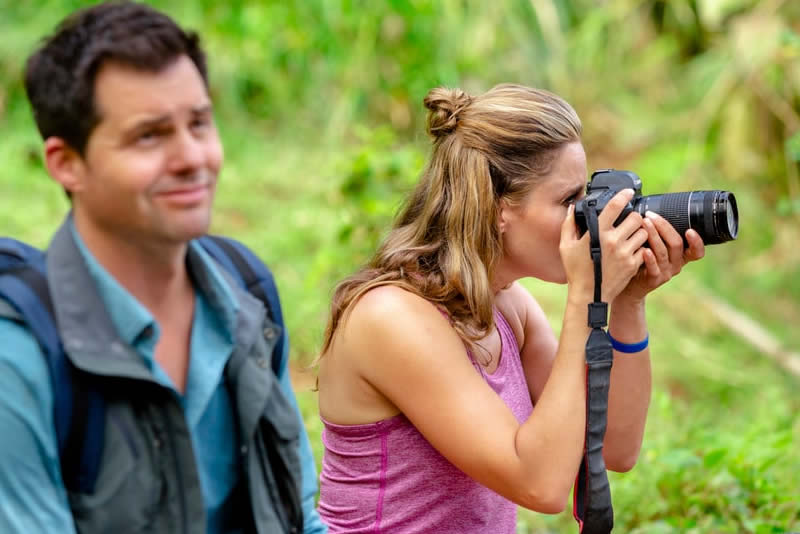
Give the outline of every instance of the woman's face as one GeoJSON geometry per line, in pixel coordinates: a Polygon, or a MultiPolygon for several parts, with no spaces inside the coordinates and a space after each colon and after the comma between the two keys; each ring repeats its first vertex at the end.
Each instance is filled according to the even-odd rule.
{"type": "Polygon", "coordinates": [[[519,278],[532,277],[555,283],[566,283],[566,276],[560,256],[559,247],[562,224],[567,214],[568,206],[584,196],[587,179],[586,155],[582,146],[578,141],[564,146],[557,155],[549,175],[542,178],[518,206],[500,205],[499,222],[504,252],[495,274],[498,285],[502,287],[519,278]]]}

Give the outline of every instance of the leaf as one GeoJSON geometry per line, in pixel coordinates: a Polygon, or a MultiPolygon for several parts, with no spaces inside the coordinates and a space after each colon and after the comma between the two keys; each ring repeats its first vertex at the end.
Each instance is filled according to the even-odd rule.
{"type": "Polygon", "coordinates": [[[704,456],[703,463],[706,468],[713,468],[717,466],[726,456],[728,452],[726,448],[717,448],[704,456]]]}

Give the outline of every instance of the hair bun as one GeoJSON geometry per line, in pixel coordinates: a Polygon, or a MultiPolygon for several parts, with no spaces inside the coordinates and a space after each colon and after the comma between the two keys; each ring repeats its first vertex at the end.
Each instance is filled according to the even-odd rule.
{"type": "Polygon", "coordinates": [[[460,114],[472,101],[472,97],[460,89],[451,89],[440,87],[432,89],[424,99],[424,105],[429,110],[428,117],[428,133],[437,138],[443,137],[451,133],[456,129],[460,114]]]}

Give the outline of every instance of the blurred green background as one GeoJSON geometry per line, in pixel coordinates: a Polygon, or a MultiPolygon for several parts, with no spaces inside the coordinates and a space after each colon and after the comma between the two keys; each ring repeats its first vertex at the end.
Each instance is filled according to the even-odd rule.
{"type": "MultiPolygon", "coordinates": [[[[435,85],[457,86],[478,94],[505,80],[547,88],[567,98],[582,117],[590,168],[632,168],[643,178],[644,194],[702,189],[732,189],[740,202],[741,232],[738,241],[708,248],[706,257],[650,297],[648,305],[655,387],[641,461],[631,473],[611,476],[618,533],[770,533],[800,531],[800,394],[800,228],[800,3],[795,0],[549,0],[477,2],[450,0],[370,1],[342,0],[241,1],[175,0],[151,2],[203,36],[210,58],[211,85],[227,156],[217,200],[213,230],[243,239],[268,262],[276,274],[293,343],[294,380],[319,461],[321,454],[312,371],[305,369],[318,351],[333,285],[363,263],[387,228],[402,196],[416,180],[429,150],[421,98],[435,85]]],[[[24,61],[37,42],[67,13],[89,2],[62,0],[0,0],[0,232],[44,246],[68,208],[63,194],[42,169],[41,146],[20,81],[24,61]]],[[[575,532],[570,513],[547,517],[522,510],[518,532],[575,532]]],[[[527,281],[558,331],[565,288],[527,281]]]]}

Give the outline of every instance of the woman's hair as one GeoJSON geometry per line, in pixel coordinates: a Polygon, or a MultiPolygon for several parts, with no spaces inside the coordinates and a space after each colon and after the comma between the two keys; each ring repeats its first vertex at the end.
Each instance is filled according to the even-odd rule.
{"type": "Polygon", "coordinates": [[[567,144],[580,141],[581,123],[574,109],[561,98],[547,91],[504,83],[479,96],[473,97],[459,89],[435,88],[423,100],[428,111],[427,129],[433,140],[433,152],[418,184],[408,198],[389,234],[368,264],[336,287],[321,354],[328,350],[338,327],[355,302],[370,289],[391,284],[412,292],[447,310],[454,328],[466,345],[474,349],[474,343],[486,335],[493,324],[493,303],[492,276],[503,251],[497,220],[500,199],[516,207],[539,180],[548,175],[560,149],[567,144]]]}

